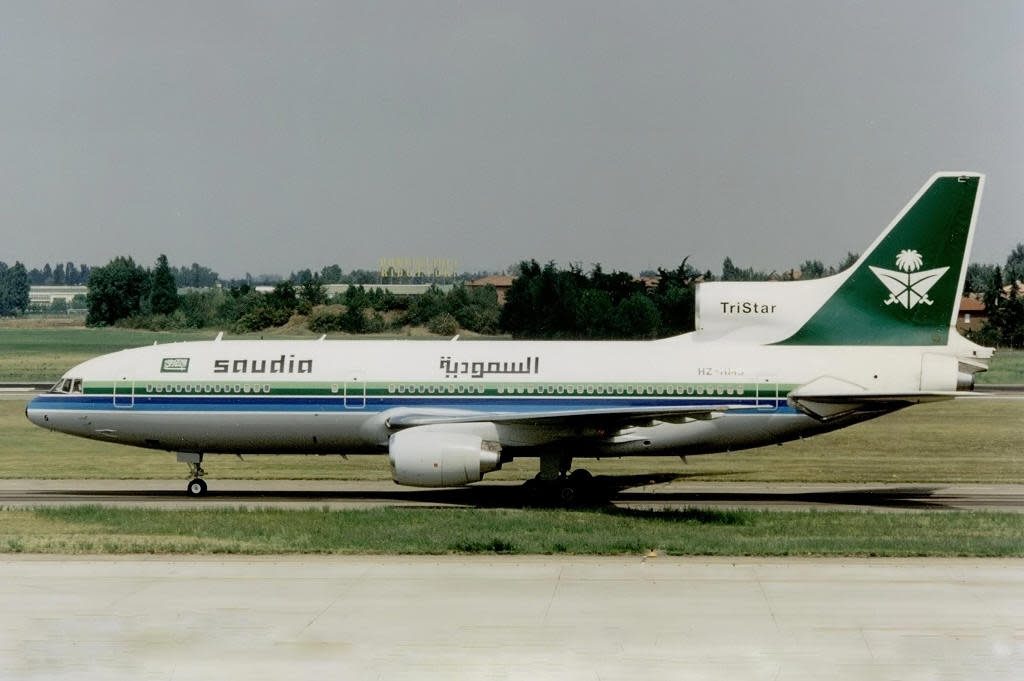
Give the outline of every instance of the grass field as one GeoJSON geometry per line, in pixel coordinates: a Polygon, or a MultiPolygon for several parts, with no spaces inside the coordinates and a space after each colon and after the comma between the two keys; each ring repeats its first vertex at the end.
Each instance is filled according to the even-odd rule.
{"type": "Polygon", "coordinates": [[[1024,350],[999,350],[990,362],[990,370],[977,376],[977,383],[981,386],[988,385],[1008,384],[1019,385],[1024,384],[1024,350]]]}
{"type": "MultiPolygon", "coordinates": [[[[0,325],[0,382],[9,381],[55,382],[66,370],[83,361],[99,355],[131,347],[191,340],[212,340],[218,331],[212,330],[188,332],[155,332],[112,328],[42,327],[20,328],[0,325]]],[[[1024,384],[1024,351],[999,351],[992,361],[989,371],[978,376],[978,384],[1024,384]]],[[[313,338],[317,336],[306,330],[290,328],[263,333],[231,337],[244,338],[313,338]]]]}
{"type": "Polygon", "coordinates": [[[189,340],[213,339],[213,333],[172,333],[137,331],[108,328],[96,329],[74,328],[0,328],[0,381],[26,381],[45,382],[54,381],[75,364],[99,355],[131,347],[150,345],[155,341],[162,343],[189,340]]]}
{"type": "Polygon", "coordinates": [[[537,509],[505,510],[425,509],[392,508],[338,511],[293,511],[276,509],[179,511],[80,507],[3,511],[0,515],[0,552],[119,554],[127,553],[356,554],[439,554],[464,553],[535,554],[637,554],[653,550],[672,555],[847,556],[1024,556],[1024,515],[1008,513],[916,513],[788,512],[691,510],[655,512],[604,508],[572,511],[537,509]]]}
{"type": "MultiPolygon", "coordinates": [[[[605,475],[674,474],[682,479],[700,481],[889,482],[951,482],[1024,483],[1024,449],[1020,444],[1024,425],[1024,400],[967,399],[920,405],[836,432],[784,444],[739,452],[690,457],[687,464],[675,457],[642,457],[596,461],[579,459],[577,465],[605,475]]],[[[24,401],[0,401],[0,478],[95,478],[148,479],[185,478],[187,466],[177,463],[173,454],[87,440],[43,430],[29,423],[24,416],[24,401]]],[[[207,457],[204,467],[214,485],[217,479],[390,479],[385,456],[351,456],[346,460],[333,456],[249,456],[243,461],[228,455],[207,457]]],[[[487,480],[524,480],[536,474],[537,461],[519,460],[487,476],[487,480]]]]}

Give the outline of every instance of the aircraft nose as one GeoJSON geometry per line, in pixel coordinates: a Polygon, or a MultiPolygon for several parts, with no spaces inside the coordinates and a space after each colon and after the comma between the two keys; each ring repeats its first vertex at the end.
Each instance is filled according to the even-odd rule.
{"type": "Polygon", "coordinates": [[[46,428],[52,428],[47,411],[43,405],[41,398],[37,397],[31,400],[26,407],[25,412],[26,418],[35,425],[46,428]]]}

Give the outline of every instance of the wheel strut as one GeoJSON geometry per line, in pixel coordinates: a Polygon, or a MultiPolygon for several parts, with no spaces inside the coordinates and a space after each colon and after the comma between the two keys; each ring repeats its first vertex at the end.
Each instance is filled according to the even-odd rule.
{"type": "Polygon", "coordinates": [[[201,465],[203,457],[203,453],[198,453],[178,452],[177,457],[178,461],[188,464],[189,470],[189,474],[190,480],[186,488],[186,492],[191,496],[196,497],[203,496],[207,491],[207,483],[202,479],[205,473],[201,465]]]}

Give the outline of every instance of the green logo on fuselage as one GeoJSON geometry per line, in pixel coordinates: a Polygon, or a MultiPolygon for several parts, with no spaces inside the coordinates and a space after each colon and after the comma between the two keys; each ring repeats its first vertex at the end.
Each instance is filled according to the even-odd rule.
{"type": "Polygon", "coordinates": [[[161,371],[163,373],[188,373],[190,358],[165,358],[162,360],[161,371]]]}

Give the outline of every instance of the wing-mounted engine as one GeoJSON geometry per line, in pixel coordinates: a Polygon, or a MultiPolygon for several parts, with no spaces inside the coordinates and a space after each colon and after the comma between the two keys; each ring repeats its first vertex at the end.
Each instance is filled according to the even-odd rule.
{"type": "Polygon", "coordinates": [[[440,487],[459,486],[479,481],[484,473],[500,469],[501,463],[500,446],[497,442],[487,441],[475,434],[434,429],[427,426],[421,426],[403,430],[392,435],[389,440],[389,459],[393,480],[399,484],[423,487],[440,487]]]}

